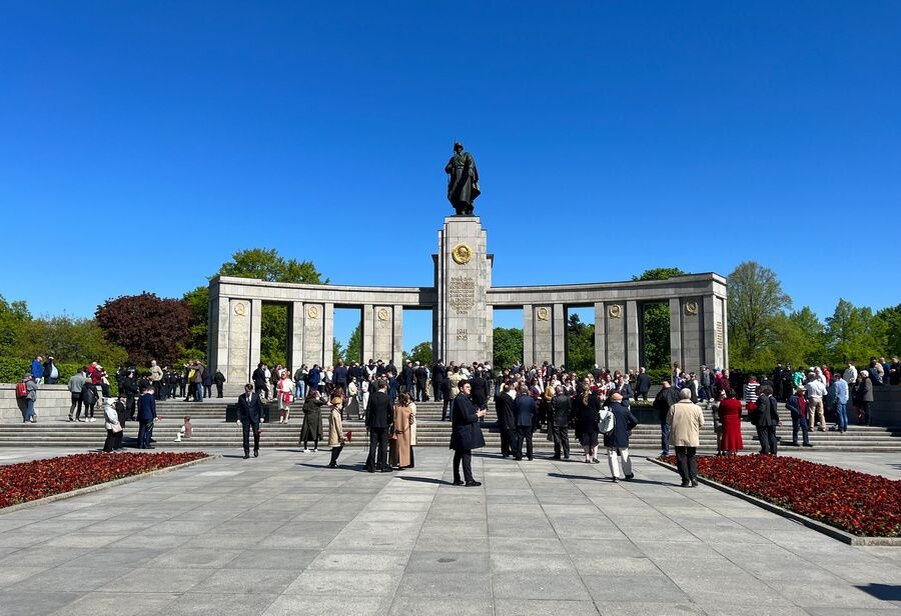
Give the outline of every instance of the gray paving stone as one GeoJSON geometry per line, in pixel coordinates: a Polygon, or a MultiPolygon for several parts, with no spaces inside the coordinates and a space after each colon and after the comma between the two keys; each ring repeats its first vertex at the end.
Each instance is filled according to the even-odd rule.
{"type": "Polygon", "coordinates": [[[360,597],[348,596],[341,592],[336,591],[329,595],[283,595],[279,597],[263,612],[264,616],[295,616],[299,614],[352,614],[356,616],[379,616],[387,613],[391,602],[391,597],[360,597]]]}
{"type": "Polygon", "coordinates": [[[393,596],[400,577],[400,572],[392,573],[380,572],[325,570],[313,570],[309,569],[300,574],[284,592],[288,594],[299,594],[306,595],[323,594],[328,595],[339,592],[347,596],[393,596]]]}
{"type": "Polygon", "coordinates": [[[531,600],[497,599],[494,613],[498,616],[558,616],[562,614],[569,616],[598,616],[598,609],[592,601],[555,600],[551,601],[541,600],[531,600]]]}
{"type": "Polygon", "coordinates": [[[463,572],[451,572],[438,575],[434,572],[420,572],[418,573],[406,573],[401,581],[398,591],[399,596],[412,596],[424,598],[436,598],[443,597],[450,598],[483,599],[491,599],[491,582],[487,573],[463,572]]]}
{"type": "Polygon", "coordinates": [[[189,592],[159,610],[159,615],[189,616],[260,616],[270,607],[277,598],[277,594],[244,594],[210,594],[189,592]]]}
{"type": "Polygon", "coordinates": [[[92,592],[85,595],[55,612],[53,616],[138,616],[157,613],[160,609],[176,600],[178,595],[163,593],[156,594],[150,593],[110,593],[92,592]]]}
{"type": "Polygon", "coordinates": [[[83,594],[72,592],[38,592],[4,591],[2,595],[2,602],[0,602],[0,613],[12,616],[44,616],[55,612],[77,600],[83,594]]]}
{"type": "Polygon", "coordinates": [[[445,598],[397,597],[390,609],[389,616],[492,616],[496,613],[490,601],[483,599],[468,599],[456,597],[451,601],[445,598]]]}
{"type": "Polygon", "coordinates": [[[529,572],[525,573],[501,573],[492,575],[492,584],[495,597],[501,599],[572,600],[580,601],[592,599],[586,587],[579,578],[571,573],[563,573],[545,574],[529,572]]]}

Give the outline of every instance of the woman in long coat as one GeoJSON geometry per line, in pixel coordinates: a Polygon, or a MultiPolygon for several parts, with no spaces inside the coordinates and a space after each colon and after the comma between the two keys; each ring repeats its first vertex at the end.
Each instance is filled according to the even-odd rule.
{"type": "Polygon", "coordinates": [[[743,449],[743,440],[741,430],[741,420],[742,406],[741,401],[736,398],[735,391],[730,388],[725,391],[726,398],[720,402],[717,410],[722,428],[722,437],[721,450],[726,455],[735,455],[743,449]]]}
{"type": "Polygon", "coordinates": [[[629,456],[629,443],[630,431],[639,423],[628,407],[623,402],[623,395],[615,391],[611,396],[611,402],[608,409],[614,416],[614,429],[603,436],[604,445],[608,451],[608,461],[613,482],[618,482],[621,470],[626,480],[631,480],[634,476],[632,472],[632,465],[629,456]]]}
{"type": "Polygon", "coordinates": [[[342,413],[339,406],[331,405],[329,415],[329,433],[328,442],[331,449],[331,459],[328,468],[337,468],[337,460],[343,448],[345,440],[345,434],[343,430],[342,413]]]}
{"type": "Polygon", "coordinates": [[[591,390],[589,377],[584,377],[581,387],[572,398],[573,413],[578,417],[578,433],[580,442],[584,448],[585,463],[599,463],[597,456],[599,415],[602,403],[598,395],[591,390]]]}
{"type": "Polygon", "coordinates": [[[326,400],[320,399],[320,395],[317,390],[311,389],[307,396],[302,409],[303,413],[303,423],[299,440],[299,444],[303,444],[303,452],[306,453],[318,451],[318,442],[322,437],[322,420],[320,407],[328,403],[326,400]],[[312,439],[314,446],[312,450],[308,449],[308,444],[312,439]]]}
{"type": "Polygon", "coordinates": [[[398,403],[394,406],[394,418],[393,422],[394,430],[394,438],[392,441],[393,448],[396,456],[396,466],[400,469],[409,468],[412,464],[412,431],[414,412],[410,405],[410,397],[406,392],[399,395],[398,403]]]}

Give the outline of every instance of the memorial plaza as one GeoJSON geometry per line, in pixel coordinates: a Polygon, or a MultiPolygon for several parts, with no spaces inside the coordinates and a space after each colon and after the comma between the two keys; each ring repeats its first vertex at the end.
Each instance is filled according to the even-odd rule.
{"type": "MultiPolygon", "coordinates": [[[[763,614],[779,616],[901,614],[901,549],[850,546],[705,485],[692,489],[678,488],[678,475],[635,454],[635,481],[611,484],[604,465],[538,459],[515,463],[485,449],[475,453],[472,467],[481,487],[453,487],[450,451],[437,447],[417,449],[415,469],[374,475],[362,471],[363,448],[347,449],[337,470],[327,469],[328,453],[304,454],[295,449],[265,448],[257,459],[244,460],[239,449],[210,450],[219,456],[209,461],[70,498],[0,514],[0,615],[225,614],[232,615],[332,614],[525,615],[531,614],[708,615],[763,614]]],[[[871,453],[800,452],[793,455],[898,479],[901,469],[896,456],[871,453]]],[[[74,450],[4,448],[0,455],[3,464],[70,453],[74,450]]]]}

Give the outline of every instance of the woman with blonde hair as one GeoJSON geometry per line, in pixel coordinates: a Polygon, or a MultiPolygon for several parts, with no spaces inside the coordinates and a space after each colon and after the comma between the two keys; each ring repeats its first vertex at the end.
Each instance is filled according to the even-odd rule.
{"type": "Polygon", "coordinates": [[[412,444],[413,440],[413,428],[415,421],[415,407],[408,393],[404,392],[399,395],[397,403],[394,408],[394,431],[391,441],[391,455],[392,463],[400,469],[411,468],[413,464],[412,444]]]}
{"type": "Polygon", "coordinates": [[[295,390],[295,385],[288,370],[284,370],[277,384],[278,390],[280,417],[279,423],[287,424],[289,419],[290,412],[290,408],[295,390]]]}

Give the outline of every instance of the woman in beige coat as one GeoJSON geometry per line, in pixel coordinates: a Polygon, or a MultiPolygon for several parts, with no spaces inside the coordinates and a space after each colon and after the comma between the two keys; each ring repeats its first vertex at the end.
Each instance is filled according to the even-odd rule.
{"type": "Polygon", "coordinates": [[[343,448],[345,440],[345,435],[343,431],[342,412],[339,405],[331,404],[329,418],[329,445],[331,448],[331,460],[327,468],[337,468],[337,460],[343,448]]]}
{"type": "Polygon", "coordinates": [[[412,443],[412,429],[414,424],[415,408],[411,408],[412,403],[408,394],[402,392],[394,409],[394,437],[393,442],[396,459],[396,464],[400,469],[409,468],[413,466],[412,443]]]}

